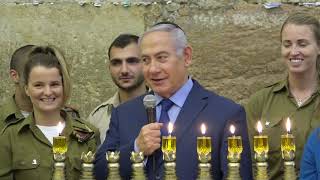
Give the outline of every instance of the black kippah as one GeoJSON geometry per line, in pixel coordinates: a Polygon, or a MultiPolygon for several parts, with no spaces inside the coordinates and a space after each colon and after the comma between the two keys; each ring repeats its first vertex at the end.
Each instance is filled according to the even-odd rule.
{"type": "Polygon", "coordinates": [[[160,25],[167,25],[165,24],[170,25],[174,26],[174,27],[179,29],[183,31],[184,33],[184,31],[180,26],[173,22],[167,21],[162,21],[160,22],[159,22],[153,25],[152,27],[154,27],[160,25]]]}

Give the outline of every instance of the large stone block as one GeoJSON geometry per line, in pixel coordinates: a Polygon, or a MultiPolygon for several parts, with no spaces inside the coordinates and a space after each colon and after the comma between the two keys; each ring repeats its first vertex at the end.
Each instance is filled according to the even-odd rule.
{"type": "Polygon", "coordinates": [[[193,63],[190,69],[191,75],[209,89],[226,96],[238,102],[245,103],[250,95],[264,86],[284,77],[285,69],[281,61],[279,33],[282,23],[289,13],[300,11],[308,12],[320,18],[320,8],[296,6],[289,4],[285,4],[278,8],[267,10],[260,4],[250,4],[244,1],[219,1],[215,2],[207,1],[176,1],[181,5],[174,7],[174,12],[167,11],[167,3],[161,1],[155,4],[141,5],[133,4],[126,8],[120,5],[115,5],[108,1],[98,8],[89,4],[81,7],[78,3],[45,3],[38,6],[9,3],[0,4],[0,76],[2,85],[0,87],[0,103],[12,93],[12,86],[8,76],[8,68],[10,56],[17,47],[26,44],[53,44],[64,50],[68,61],[72,68],[73,88],[73,93],[70,104],[77,106],[81,110],[83,117],[87,117],[88,113],[97,105],[111,96],[116,89],[109,75],[105,62],[107,58],[106,50],[110,43],[118,34],[128,32],[139,34],[156,22],[167,19],[175,21],[184,29],[193,48],[193,63]],[[209,2],[210,7],[202,8],[209,2]],[[204,3],[200,6],[198,2],[204,3]]]}
{"type": "Polygon", "coordinates": [[[73,88],[72,98],[70,103],[80,109],[84,117],[98,104],[106,100],[112,95],[116,88],[112,82],[105,62],[107,59],[107,49],[112,40],[121,33],[128,33],[141,34],[144,29],[143,13],[144,9],[137,7],[133,7],[129,9],[118,6],[109,5],[98,8],[91,6],[85,6],[81,7],[76,4],[70,4],[66,4],[40,5],[39,6],[25,5],[11,5],[0,6],[0,29],[1,33],[0,40],[0,66],[1,81],[3,85],[0,86],[1,102],[4,98],[12,93],[9,85],[8,70],[9,59],[13,51],[20,46],[27,44],[54,44],[65,52],[67,60],[71,66],[72,70],[73,88]]]}

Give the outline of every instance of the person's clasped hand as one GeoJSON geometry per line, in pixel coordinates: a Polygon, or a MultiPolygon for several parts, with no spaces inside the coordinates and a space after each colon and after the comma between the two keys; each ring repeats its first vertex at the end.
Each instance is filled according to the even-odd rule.
{"type": "Polygon", "coordinates": [[[156,150],[160,148],[161,138],[161,134],[160,130],[163,125],[162,123],[151,123],[142,127],[139,134],[137,138],[137,145],[139,149],[139,151],[143,152],[146,156],[150,155],[156,150]]]}

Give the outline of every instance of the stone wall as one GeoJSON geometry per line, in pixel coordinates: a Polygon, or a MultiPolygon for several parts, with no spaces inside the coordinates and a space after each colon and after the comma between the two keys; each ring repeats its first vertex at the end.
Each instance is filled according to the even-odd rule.
{"type": "Polygon", "coordinates": [[[68,61],[72,67],[73,93],[70,103],[80,109],[83,117],[87,117],[88,113],[97,105],[110,97],[116,90],[109,75],[105,63],[107,57],[106,51],[112,39],[120,33],[128,32],[137,34],[141,34],[147,27],[160,20],[170,20],[175,22],[185,29],[194,52],[193,63],[190,69],[190,73],[207,88],[241,103],[245,103],[250,94],[284,76],[285,70],[280,59],[279,31],[282,23],[289,13],[297,11],[303,11],[311,13],[320,18],[320,7],[304,7],[297,4],[287,3],[273,9],[265,9],[260,3],[247,1],[229,0],[187,0],[165,1],[161,0],[153,1],[99,1],[101,7],[94,7],[94,1],[48,0],[40,1],[38,6],[33,5],[34,0],[0,0],[0,78],[1,82],[0,91],[0,103],[12,93],[12,84],[9,79],[8,70],[9,60],[13,51],[20,46],[27,44],[53,44],[64,50],[68,61]]]}
{"type": "MultiPolygon", "coordinates": [[[[57,3],[77,3],[81,5],[86,4],[95,4],[95,6],[105,5],[106,4],[111,3],[117,5],[122,5],[126,6],[135,5],[147,5],[152,3],[169,4],[173,2],[176,3],[191,3],[201,7],[209,7],[213,5],[221,4],[225,4],[225,0],[1,0],[0,3],[6,3],[27,4],[36,4],[34,5],[46,3],[52,4],[57,3]]],[[[297,3],[309,3],[320,2],[317,0],[243,0],[248,3],[258,4],[271,2],[271,3],[275,2],[288,3],[286,4],[297,3]]],[[[231,1],[234,2],[236,1],[231,1]]]]}

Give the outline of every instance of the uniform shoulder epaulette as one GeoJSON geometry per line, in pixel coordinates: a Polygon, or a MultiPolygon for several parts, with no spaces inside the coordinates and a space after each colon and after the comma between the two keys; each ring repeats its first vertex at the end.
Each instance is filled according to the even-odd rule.
{"type": "Polygon", "coordinates": [[[64,107],[63,106],[63,110],[69,114],[71,114],[72,117],[76,118],[80,118],[80,114],[78,110],[79,109],[74,108],[73,106],[67,105],[64,107]]]}
{"type": "Polygon", "coordinates": [[[73,129],[72,135],[79,141],[77,142],[85,142],[89,140],[94,137],[95,136],[93,136],[95,132],[94,129],[83,120],[79,118],[78,118],[73,119],[77,122],[77,125],[74,126],[73,129]]]}
{"type": "Polygon", "coordinates": [[[265,87],[266,88],[272,87],[280,84],[280,82],[278,81],[276,82],[272,82],[267,84],[265,87]]]}
{"type": "Polygon", "coordinates": [[[111,104],[107,101],[97,106],[90,114],[93,115],[100,109],[104,107],[108,106],[111,104]]]}
{"type": "Polygon", "coordinates": [[[1,134],[5,133],[4,132],[9,126],[17,124],[23,121],[25,118],[17,118],[19,119],[15,118],[10,118],[6,120],[6,123],[4,127],[3,128],[2,130],[1,128],[1,134]]]}
{"type": "Polygon", "coordinates": [[[7,125],[17,124],[19,122],[25,119],[24,117],[22,118],[16,118],[14,114],[13,114],[9,116],[8,116],[5,121],[7,125]]]}

